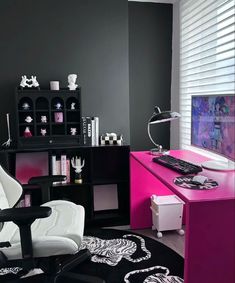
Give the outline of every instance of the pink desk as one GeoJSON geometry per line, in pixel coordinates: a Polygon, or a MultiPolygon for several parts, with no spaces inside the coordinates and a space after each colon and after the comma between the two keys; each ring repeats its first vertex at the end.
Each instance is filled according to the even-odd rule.
{"type": "MultiPolygon", "coordinates": [[[[180,174],[167,168],[152,162],[153,156],[146,152],[132,152],[130,156],[131,174],[131,229],[151,228],[152,224],[150,206],[150,197],[152,194],[161,195],[177,194],[185,203],[186,207],[185,256],[184,279],[185,283],[235,283],[235,172],[223,172],[204,170],[200,174],[204,175],[215,180],[219,183],[219,187],[215,189],[207,191],[202,191],[186,189],[174,185],[173,179],[180,174]]],[[[198,154],[184,150],[172,150],[169,155],[197,164],[209,159],[198,154]]]]}

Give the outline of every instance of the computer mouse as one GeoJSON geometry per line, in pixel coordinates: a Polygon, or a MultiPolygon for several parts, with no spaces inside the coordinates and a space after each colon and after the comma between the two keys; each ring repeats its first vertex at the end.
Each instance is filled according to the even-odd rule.
{"type": "Polygon", "coordinates": [[[203,185],[208,179],[206,176],[201,175],[197,175],[192,178],[192,183],[197,184],[203,185]]]}

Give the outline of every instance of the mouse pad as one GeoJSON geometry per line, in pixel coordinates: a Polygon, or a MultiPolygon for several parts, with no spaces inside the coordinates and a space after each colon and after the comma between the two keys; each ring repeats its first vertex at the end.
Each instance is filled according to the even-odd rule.
{"type": "Polygon", "coordinates": [[[176,177],[174,180],[174,184],[175,184],[178,186],[189,189],[202,190],[208,190],[213,189],[217,187],[218,187],[218,183],[215,181],[211,179],[208,179],[204,184],[200,185],[192,183],[192,178],[193,180],[194,175],[191,176],[189,175],[187,176],[176,177]]]}

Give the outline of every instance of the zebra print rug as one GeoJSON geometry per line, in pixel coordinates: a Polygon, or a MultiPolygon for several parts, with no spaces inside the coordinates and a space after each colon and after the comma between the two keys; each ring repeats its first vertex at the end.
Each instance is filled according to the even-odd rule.
{"type": "Polygon", "coordinates": [[[86,231],[83,243],[82,248],[88,248],[92,254],[92,258],[91,262],[85,262],[76,269],[72,270],[75,272],[93,275],[104,279],[108,283],[183,283],[183,271],[184,261],[182,257],[166,246],[154,240],[144,236],[119,230],[109,229],[92,229],[86,231]]]}

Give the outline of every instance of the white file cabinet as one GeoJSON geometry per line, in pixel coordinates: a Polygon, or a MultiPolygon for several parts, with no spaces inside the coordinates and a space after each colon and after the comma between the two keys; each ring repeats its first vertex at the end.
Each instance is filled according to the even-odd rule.
{"type": "Polygon", "coordinates": [[[150,207],[152,211],[152,223],[153,221],[152,229],[158,231],[157,236],[158,238],[162,237],[162,231],[173,230],[177,230],[180,235],[184,235],[184,231],[182,228],[182,221],[183,207],[184,203],[180,198],[175,195],[160,196],[152,195],[151,198],[151,207],[150,207]]]}

